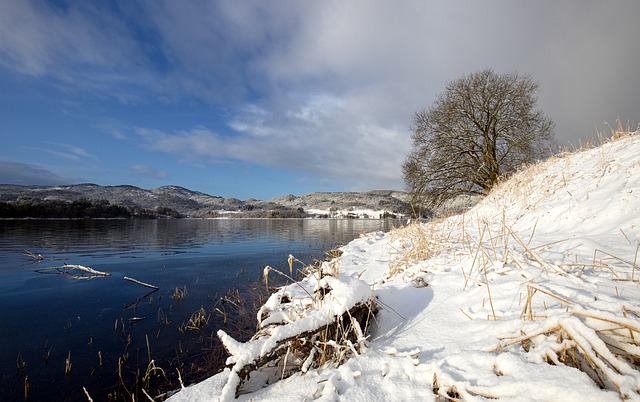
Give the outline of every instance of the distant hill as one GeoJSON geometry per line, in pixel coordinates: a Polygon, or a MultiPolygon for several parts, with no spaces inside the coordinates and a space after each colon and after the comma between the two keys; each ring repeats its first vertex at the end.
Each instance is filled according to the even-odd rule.
{"type": "Polygon", "coordinates": [[[399,214],[406,214],[406,202],[407,194],[404,192],[384,190],[375,190],[377,191],[359,192],[316,192],[299,196],[289,195],[277,197],[270,200],[272,203],[292,208],[302,208],[309,213],[317,215],[339,216],[378,217],[384,213],[399,214]]]}
{"type": "Polygon", "coordinates": [[[78,184],[77,185],[49,186],[0,185],[0,202],[9,203],[32,203],[37,201],[60,202],[71,202],[84,200],[95,201],[107,201],[111,204],[134,210],[161,211],[168,210],[175,211],[182,216],[197,217],[235,216],[242,217],[299,217],[312,215],[321,216],[379,217],[385,214],[406,214],[405,203],[406,193],[395,191],[344,192],[318,192],[299,196],[289,195],[277,197],[269,200],[226,198],[214,196],[177,186],[165,186],[149,190],[129,185],[111,186],[102,186],[94,184],[78,184]]]}

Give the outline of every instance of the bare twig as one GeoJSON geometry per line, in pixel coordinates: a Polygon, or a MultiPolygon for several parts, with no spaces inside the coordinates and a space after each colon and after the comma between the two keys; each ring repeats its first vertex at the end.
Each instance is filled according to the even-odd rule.
{"type": "Polygon", "coordinates": [[[84,392],[87,397],[89,402],[93,402],[92,398],[91,397],[85,387],[84,386],[82,387],[84,392]]]}
{"type": "Polygon", "coordinates": [[[130,281],[137,284],[148,288],[155,289],[159,289],[159,287],[146,283],[140,281],[126,276],[122,278],[125,280],[130,281]]]}

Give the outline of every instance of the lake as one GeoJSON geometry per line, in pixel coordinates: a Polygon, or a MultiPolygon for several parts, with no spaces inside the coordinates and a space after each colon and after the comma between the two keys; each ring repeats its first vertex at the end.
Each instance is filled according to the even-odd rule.
{"type": "Polygon", "coordinates": [[[94,400],[139,400],[141,386],[153,390],[152,396],[179,386],[178,371],[186,384],[213,375],[225,362],[215,332],[222,328],[240,338],[249,336],[255,325],[254,307],[265,295],[260,293],[263,268],[268,265],[289,273],[287,259],[290,254],[306,264],[324,258],[324,253],[365,233],[389,230],[401,222],[392,220],[239,219],[186,220],[2,220],[0,224],[0,400],[24,400],[26,392],[31,400],[87,400],[83,386],[94,400]],[[107,277],[93,277],[85,272],[68,269],[64,265],[80,265],[111,274],[107,277]],[[130,281],[126,277],[155,286],[158,291],[130,281]]]}

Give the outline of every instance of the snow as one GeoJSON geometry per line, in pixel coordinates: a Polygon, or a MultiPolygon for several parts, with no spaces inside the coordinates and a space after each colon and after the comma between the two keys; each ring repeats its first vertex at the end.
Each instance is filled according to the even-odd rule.
{"type": "Polygon", "coordinates": [[[313,216],[324,217],[329,217],[337,219],[353,218],[374,219],[381,219],[387,216],[394,216],[402,218],[404,215],[400,213],[396,213],[386,210],[380,210],[351,207],[346,209],[327,209],[309,208],[305,209],[306,213],[313,216]]]}
{"type": "Polygon", "coordinates": [[[261,313],[269,312],[269,321],[282,324],[273,328],[270,336],[253,343],[239,343],[220,332],[222,340],[232,352],[231,368],[176,393],[169,401],[202,401],[233,400],[237,377],[234,372],[238,363],[254,359],[276,341],[326,324],[329,317],[340,314],[350,304],[376,296],[380,310],[372,326],[364,353],[353,354],[343,365],[311,368],[238,397],[242,401],[372,401],[442,400],[451,397],[469,401],[499,400],[514,401],[599,401],[640,400],[640,346],[637,340],[640,335],[640,257],[640,136],[635,133],[592,149],[559,156],[522,170],[502,184],[468,213],[426,223],[413,223],[388,233],[369,233],[343,247],[343,255],[322,268],[339,272],[339,276],[323,278],[331,290],[333,300],[314,307],[310,295],[322,284],[312,276],[281,289],[266,302],[261,313]],[[302,301],[293,310],[281,311],[279,301],[285,293],[289,299],[302,301]],[[572,356],[587,356],[581,370],[569,364],[572,356]]]}

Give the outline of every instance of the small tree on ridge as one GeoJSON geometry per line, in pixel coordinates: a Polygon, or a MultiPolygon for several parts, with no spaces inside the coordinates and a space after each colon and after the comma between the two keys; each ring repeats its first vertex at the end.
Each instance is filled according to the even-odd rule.
{"type": "Polygon", "coordinates": [[[521,76],[516,73],[497,74],[489,68],[463,76],[448,84],[444,92],[439,95],[431,108],[416,112],[413,116],[411,126],[413,146],[403,165],[404,179],[414,203],[430,208],[438,207],[448,200],[461,195],[486,195],[500,178],[513,173],[519,166],[547,157],[555,144],[553,131],[554,123],[535,107],[537,100],[534,95],[539,85],[528,75],[521,76]]]}

